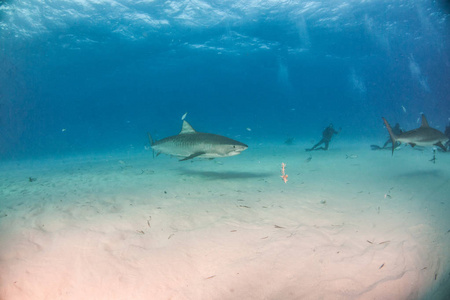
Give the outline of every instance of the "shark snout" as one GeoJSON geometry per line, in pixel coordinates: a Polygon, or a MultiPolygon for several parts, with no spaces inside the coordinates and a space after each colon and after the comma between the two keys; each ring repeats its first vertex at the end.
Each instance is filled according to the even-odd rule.
{"type": "Polygon", "coordinates": [[[241,152],[247,149],[248,147],[248,145],[241,143],[243,144],[237,145],[234,146],[236,151],[241,152]]]}
{"type": "Polygon", "coordinates": [[[248,145],[241,143],[239,144],[232,145],[232,148],[230,152],[229,153],[230,156],[236,155],[240,154],[240,153],[248,148],[248,145]]]}

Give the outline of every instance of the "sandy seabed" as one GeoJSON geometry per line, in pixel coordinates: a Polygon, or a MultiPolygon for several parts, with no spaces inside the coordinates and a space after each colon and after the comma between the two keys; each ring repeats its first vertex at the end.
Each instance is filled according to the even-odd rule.
{"type": "Polygon", "coordinates": [[[2,161],[0,167],[0,300],[34,299],[332,299],[449,299],[450,291],[450,153],[437,153],[436,164],[431,163],[432,150],[417,151],[407,147],[391,155],[390,151],[371,151],[369,147],[336,146],[327,151],[306,152],[302,146],[278,146],[264,144],[252,146],[240,156],[212,160],[180,161],[163,155],[153,159],[149,151],[21,161],[2,161]],[[280,179],[281,162],[286,163],[287,184],[280,179]]]}

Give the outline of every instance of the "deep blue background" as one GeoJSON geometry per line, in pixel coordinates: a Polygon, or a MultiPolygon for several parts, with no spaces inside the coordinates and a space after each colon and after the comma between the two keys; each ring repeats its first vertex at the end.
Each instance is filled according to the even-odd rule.
{"type": "Polygon", "coordinates": [[[319,138],[323,127],[332,122],[343,130],[341,139],[372,141],[380,144],[387,136],[380,117],[385,117],[393,123],[397,121],[406,129],[414,128],[421,111],[426,114],[431,125],[443,130],[450,117],[450,21],[448,8],[436,1],[300,1],[293,3],[285,1],[155,1],[11,1],[0,1],[0,154],[3,159],[130,148],[143,149],[147,141],[145,132],[150,131],[157,138],[178,133],[181,126],[180,117],[188,111],[187,120],[199,131],[212,132],[238,138],[251,145],[267,140],[281,142],[288,137],[295,137],[298,143],[310,143],[310,138],[319,138]]]}

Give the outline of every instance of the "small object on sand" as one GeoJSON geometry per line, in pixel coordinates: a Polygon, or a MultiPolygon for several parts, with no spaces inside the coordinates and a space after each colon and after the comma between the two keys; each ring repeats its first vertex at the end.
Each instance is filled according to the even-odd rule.
{"type": "Polygon", "coordinates": [[[246,205],[239,205],[239,207],[246,208],[252,208],[246,205]]]}
{"type": "Polygon", "coordinates": [[[281,173],[282,175],[280,176],[284,182],[285,183],[287,183],[288,179],[287,178],[288,176],[289,175],[285,174],[285,169],[286,165],[287,164],[283,163],[281,165],[281,173]]]}
{"type": "Polygon", "coordinates": [[[277,225],[274,225],[275,228],[279,229],[283,229],[285,228],[277,225]]]}
{"type": "Polygon", "coordinates": [[[367,241],[368,243],[372,244],[374,243],[368,240],[367,241]]]}
{"type": "Polygon", "coordinates": [[[383,263],[379,268],[379,269],[383,268],[385,264],[383,263]]]}
{"type": "Polygon", "coordinates": [[[352,154],[350,155],[346,155],[346,159],[354,159],[358,158],[358,155],[352,154]]]}
{"type": "Polygon", "coordinates": [[[33,182],[37,180],[37,178],[29,177],[29,182],[33,182]]]}
{"type": "Polygon", "coordinates": [[[379,245],[389,243],[391,242],[388,240],[386,241],[380,242],[379,245]]]}
{"type": "Polygon", "coordinates": [[[211,279],[215,277],[216,277],[216,275],[212,275],[212,276],[205,278],[205,280],[211,279]]]}
{"type": "Polygon", "coordinates": [[[143,235],[146,233],[144,231],[140,230],[136,230],[138,233],[143,235]]]}

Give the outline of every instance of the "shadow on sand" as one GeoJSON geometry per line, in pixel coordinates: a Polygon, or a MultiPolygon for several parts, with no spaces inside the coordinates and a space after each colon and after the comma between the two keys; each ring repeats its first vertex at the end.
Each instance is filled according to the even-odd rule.
{"type": "Polygon", "coordinates": [[[428,170],[424,171],[422,170],[418,170],[416,171],[412,171],[399,174],[397,177],[401,179],[407,179],[424,180],[432,178],[434,179],[443,178],[447,175],[446,174],[440,170],[428,170]]]}
{"type": "Polygon", "coordinates": [[[181,169],[179,172],[183,175],[198,177],[203,179],[212,180],[236,180],[256,178],[264,178],[272,175],[273,174],[267,173],[248,172],[228,171],[221,172],[209,171],[201,171],[195,170],[181,169]]]}

